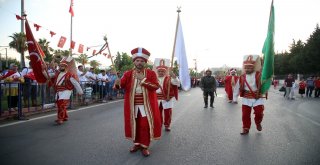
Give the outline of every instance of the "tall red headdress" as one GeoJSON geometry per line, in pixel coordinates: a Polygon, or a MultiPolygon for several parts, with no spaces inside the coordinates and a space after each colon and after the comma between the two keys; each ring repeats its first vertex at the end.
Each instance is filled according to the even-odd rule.
{"type": "Polygon", "coordinates": [[[143,58],[147,63],[148,58],[149,60],[150,55],[149,51],[148,51],[145,49],[141,47],[138,47],[134,49],[131,51],[133,61],[137,58],[143,58]]]}

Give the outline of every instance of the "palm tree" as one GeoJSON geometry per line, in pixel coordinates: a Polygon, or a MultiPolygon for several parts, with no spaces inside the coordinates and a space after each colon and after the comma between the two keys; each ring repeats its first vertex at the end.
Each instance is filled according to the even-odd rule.
{"type": "Polygon", "coordinates": [[[90,66],[94,68],[96,68],[100,66],[102,64],[100,63],[96,60],[92,60],[91,62],[90,60],[90,66]]]}
{"type": "Polygon", "coordinates": [[[88,63],[88,56],[85,54],[80,54],[76,59],[75,57],[75,61],[82,64],[83,66],[88,63]]]}
{"type": "Polygon", "coordinates": [[[55,61],[56,62],[60,62],[60,60],[64,57],[70,56],[68,55],[70,54],[69,50],[63,50],[57,49],[59,50],[54,50],[54,51],[53,55],[54,53],[53,58],[55,61]]]}
{"type": "Polygon", "coordinates": [[[8,36],[10,37],[14,40],[9,43],[9,47],[14,49],[21,54],[21,64],[22,66],[20,67],[24,67],[25,65],[25,60],[24,53],[27,49],[28,48],[26,42],[26,36],[25,34],[20,32],[21,33],[13,33],[13,35],[12,36],[8,36]]]}
{"type": "Polygon", "coordinates": [[[54,56],[50,53],[53,52],[53,48],[49,46],[50,42],[48,42],[45,38],[43,39],[39,39],[38,43],[39,43],[40,46],[45,55],[44,61],[45,60],[46,61],[50,61],[52,60],[52,56],[54,56]]]}

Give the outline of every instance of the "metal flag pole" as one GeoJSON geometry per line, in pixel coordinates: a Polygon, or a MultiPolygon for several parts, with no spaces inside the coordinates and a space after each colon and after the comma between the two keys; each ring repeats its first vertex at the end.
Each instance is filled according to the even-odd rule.
{"type": "MultiPolygon", "coordinates": [[[[173,49],[171,59],[170,70],[169,72],[172,71],[173,65],[173,61],[175,53],[176,44],[176,40],[178,29],[178,28],[180,17],[179,15],[181,11],[181,7],[178,7],[177,12],[177,18],[176,27],[174,41],[173,49]]],[[[166,98],[168,101],[170,98],[169,93],[170,95],[171,81],[171,77],[170,75],[168,90],[166,98]]]]}
{"type": "MultiPolygon", "coordinates": [[[[71,18],[70,25],[70,48],[69,49],[70,57],[72,57],[72,48],[71,48],[73,37],[72,38],[73,34],[73,14],[74,13],[70,13],[71,18]]],[[[73,0],[71,0],[70,5],[70,10],[72,8],[73,4],[73,0]]],[[[72,11],[73,12],[73,8],[72,11]]]]}

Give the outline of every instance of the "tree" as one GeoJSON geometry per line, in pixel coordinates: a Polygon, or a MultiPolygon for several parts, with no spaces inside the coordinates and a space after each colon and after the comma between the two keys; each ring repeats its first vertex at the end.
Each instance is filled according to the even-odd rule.
{"type": "Polygon", "coordinates": [[[57,49],[59,50],[54,50],[54,53],[52,54],[54,54],[52,58],[56,61],[54,62],[58,62],[58,63],[63,59],[61,58],[69,56],[70,53],[69,50],[63,50],[57,49]]]}
{"type": "Polygon", "coordinates": [[[320,65],[318,64],[320,60],[320,29],[318,23],[314,31],[307,40],[306,44],[299,40],[296,43],[294,39],[293,42],[290,46],[290,52],[286,52],[277,54],[275,56],[274,70],[275,74],[280,75],[291,73],[313,74],[320,71],[320,65]]]}
{"type": "Polygon", "coordinates": [[[133,64],[131,56],[127,55],[127,53],[121,53],[121,54],[118,52],[115,60],[114,63],[115,66],[117,71],[120,71],[122,73],[127,70],[129,70],[133,68],[134,66],[134,64],[133,64]]]}
{"type": "Polygon", "coordinates": [[[75,61],[83,65],[84,68],[85,64],[87,64],[88,62],[88,56],[85,54],[80,54],[76,59],[75,57],[75,61]]]}
{"type": "Polygon", "coordinates": [[[305,64],[307,68],[306,68],[308,73],[312,74],[320,71],[319,60],[320,62],[320,31],[319,24],[317,24],[315,29],[313,33],[311,34],[309,39],[307,39],[307,42],[305,46],[305,54],[306,64],[305,64]]]}
{"type": "Polygon", "coordinates": [[[97,68],[102,64],[97,61],[98,60],[93,60],[91,61],[90,62],[90,66],[94,68],[97,68]]]}
{"type": "Polygon", "coordinates": [[[175,60],[173,66],[172,70],[174,74],[177,74],[175,75],[179,76],[179,67],[177,61],[178,60],[175,60]]]}
{"type": "Polygon", "coordinates": [[[13,40],[9,43],[9,47],[14,49],[21,54],[21,64],[23,68],[25,65],[25,61],[24,52],[27,51],[28,48],[26,42],[26,36],[25,34],[20,32],[21,33],[15,33],[11,36],[8,37],[11,37],[13,40]]]}
{"type": "Polygon", "coordinates": [[[50,42],[48,42],[44,37],[43,39],[39,39],[39,41],[38,42],[41,48],[45,55],[44,61],[50,62],[52,60],[53,56],[51,53],[52,51],[53,53],[53,48],[49,46],[50,42]]]}
{"type": "Polygon", "coordinates": [[[305,73],[303,72],[305,71],[301,70],[300,66],[303,66],[305,64],[305,60],[303,56],[304,54],[304,50],[305,44],[300,40],[296,41],[298,42],[296,44],[294,39],[293,42],[290,48],[291,55],[290,56],[289,63],[290,65],[288,66],[290,69],[292,73],[305,73]]]}
{"type": "MultiPolygon", "coordinates": [[[[20,68],[21,68],[21,64],[18,60],[17,62],[17,59],[15,59],[8,57],[10,58],[7,58],[9,64],[14,63],[15,64],[20,68]]],[[[6,61],[5,60],[1,60],[0,62],[2,63],[2,66],[6,66],[5,63],[6,65],[6,61]]],[[[7,68],[0,68],[1,72],[2,70],[3,69],[9,69],[7,68]]]]}

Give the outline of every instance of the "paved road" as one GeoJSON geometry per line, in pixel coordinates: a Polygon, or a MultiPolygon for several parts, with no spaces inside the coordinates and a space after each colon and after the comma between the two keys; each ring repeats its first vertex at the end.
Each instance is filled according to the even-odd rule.
{"type": "Polygon", "coordinates": [[[70,120],[62,126],[56,126],[53,122],[55,118],[54,114],[32,119],[28,121],[0,126],[0,165],[7,165],[15,164],[20,165],[58,165],[99,165],[112,164],[121,165],[128,164],[132,165],[139,164],[173,165],[218,164],[244,164],[248,165],[267,164],[291,165],[312,164],[320,164],[320,99],[310,98],[297,98],[293,101],[284,99],[281,93],[272,89],[269,94],[270,98],[266,102],[265,117],[263,121],[263,132],[257,132],[254,124],[248,136],[241,136],[239,133],[241,129],[241,104],[230,104],[226,102],[224,91],[220,88],[214,104],[215,108],[204,109],[200,88],[194,88],[188,92],[181,92],[173,114],[172,132],[168,133],[163,131],[161,140],[153,142],[150,148],[152,153],[151,157],[143,158],[140,152],[131,154],[128,150],[133,144],[124,138],[123,123],[123,100],[71,111],[69,114],[70,120]]]}

